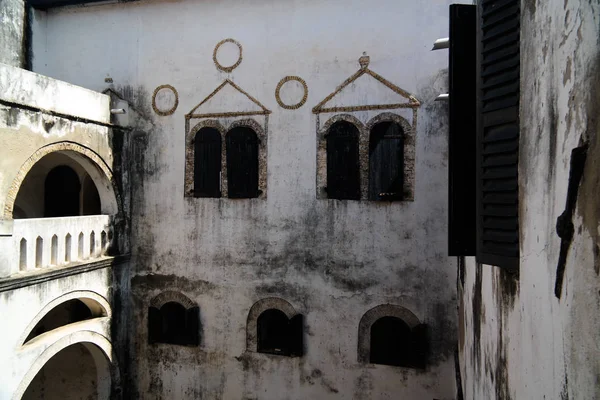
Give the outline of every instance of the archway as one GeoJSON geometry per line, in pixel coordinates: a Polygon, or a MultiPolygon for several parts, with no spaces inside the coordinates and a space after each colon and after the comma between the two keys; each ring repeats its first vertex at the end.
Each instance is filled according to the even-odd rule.
{"type": "MultiPolygon", "coordinates": [[[[111,170],[99,156],[89,149],[77,144],[69,142],[61,142],[49,145],[39,149],[25,162],[17,174],[8,193],[4,209],[4,218],[42,218],[46,216],[68,216],[63,212],[46,214],[47,196],[50,203],[53,196],[57,198],[63,195],[61,179],[54,179],[54,175],[74,175],[68,169],[73,171],[78,177],[79,189],[77,196],[77,213],[71,212],[76,206],[71,206],[66,214],[85,215],[101,214],[106,215],[114,215],[120,213],[120,199],[114,183],[111,170]],[[63,171],[59,174],[53,170],[63,171]],[[46,196],[47,191],[50,195],[46,196]]],[[[67,188],[67,192],[71,193],[77,185],[73,183],[67,188]]]]}
{"type": "Polygon", "coordinates": [[[111,383],[109,361],[98,347],[89,343],[75,343],[61,350],[48,360],[35,376],[23,394],[22,400],[33,400],[42,399],[46,400],[93,399],[109,399],[111,383]]]}
{"type": "MultiPolygon", "coordinates": [[[[107,338],[95,332],[89,331],[77,331],[61,338],[45,349],[35,360],[12,395],[13,400],[37,398],[52,399],[69,399],[90,398],[78,394],[80,390],[88,390],[92,398],[103,399],[109,399],[113,386],[118,392],[120,385],[120,379],[118,367],[112,353],[112,347],[107,338]],[[86,377],[95,377],[93,386],[86,385],[83,381],[80,386],[78,377],[73,375],[71,380],[65,379],[66,383],[76,387],[76,390],[67,390],[58,397],[42,397],[36,396],[41,390],[45,390],[46,386],[40,386],[41,377],[50,376],[49,367],[43,372],[45,366],[54,367],[60,370],[61,375],[69,372],[64,370],[65,365],[54,361],[68,359],[77,364],[77,360],[70,360],[73,355],[79,356],[83,354],[85,359],[78,363],[80,368],[77,374],[82,374],[84,368],[86,377]],[[67,349],[77,344],[84,346],[85,350],[78,346],[67,349]],[[61,352],[67,348],[66,353],[61,352]],[[84,351],[89,352],[90,357],[84,351]],[[55,358],[58,354],[60,358],[55,358]]],[[[52,379],[44,379],[46,384],[52,385],[58,383],[52,379]]],[[[44,393],[56,392],[50,388],[44,393]]]]}

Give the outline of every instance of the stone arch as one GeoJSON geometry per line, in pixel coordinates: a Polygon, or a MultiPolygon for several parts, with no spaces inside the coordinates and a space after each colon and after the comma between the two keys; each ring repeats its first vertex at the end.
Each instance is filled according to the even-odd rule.
{"type": "Polygon", "coordinates": [[[152,299],[149,306],[159,309],[165,304],[171,302],[175,302],[180,304],[187,309],[194,307],[198,305],[186,296],[179,292],[173,291],[166,291],[159,294],[152,299]]]}
{"type": "Polygon", "coordinates": [[[13,181],[9,189],[4,208],[4,219],[13,219],[13,211],[18,192],[26,177],[33,166],[45,156],[55,152],[60,152],[67,155],[72,158],[82,166],[88,173],[96,185],[103,203],[112,214],[122,214],[122,204],[118,189],[111,170],[104,160],[96,153],[90,149],[79,144],[65,141],[47,145],[34,152],[25,162],[21,167],[13,181]]]}
{"type": "Polygon", "coordinates": [[[363,316],[360,321],[358,329],[358,361],[364,363],[368,363],[370,358],[371,326],[379,319],[383,317],[395,317],[402,320],[412,329],[421,323],[417,316],[408,309],[398,305],[384,304],[375,307],[367,311],[363,316]]]}
{"type": "Polygon", "coordinates": [[[19,346],[23,346],[26,339],[39,322],[54,308],[67,301],[76,299],[82,301],[90,310],[95,317],[111,317],[112,311],[109,302],[104,297],[93,291],[73,291],[54,299],[45,305],[42,309],[28,325],[18,340],[19,346]]]}
{"type": "Polygon", "coordinates": [[[367,122],[365,127],[368,132],[370,132],[373,126],[381,122],[390,121],[398,123],[402,128],[407,140],[414,134],[413,128],[409,122],[403,117],[397,114],[389,112],[385,112],[377,115],[367,122]]]}
{"type": "Polygon", "coordinates": [[[74,344],[81,343],[89,350],[96,364],[98,379],[98,390],[99,398],[109,398],[112,388],[120,386],[120,377],[118,365],[112,353],[112,346],[109,340],[105,337],[95,332],[89,331],[78,331],[69,335],[62,337],[47,348],[37,357],[28,371],[24,376],[14,392],[12,396],[12,400],[20,400],[31,383],[37,374],[51,358],[61,351],[74,344]]]}
{"type": "Polygon", "coordinates": [[[361,134],[368,131],[363,123],[359,119],[354,116],[350,114],[337,114],[328,119],[323,125],[323,126],[319,131],[319,139],[324,138],[324,137],[333,124],[338,122],[343,121],[353,124],[358,129],[361,134]]]}
{"type": "Polygon", "coordinates": [[[280,298],[271,297],[259,300],[252,306],[248,314],[247,323],[246,341],[247,351],[257,352],[257,321],[259,316],[265,311],[271,309],[276,309],[281,311],[290,319],[298,313],[293,306],[288,302],[280,298]]]}

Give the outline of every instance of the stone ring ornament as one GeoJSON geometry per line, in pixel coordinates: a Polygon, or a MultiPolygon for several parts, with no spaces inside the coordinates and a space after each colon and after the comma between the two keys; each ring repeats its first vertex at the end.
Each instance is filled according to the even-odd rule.
{"type": "Polygon", "coordinates": [[[159,85],[154,91],[152,99],[152,106],[155,113],[159,115],[164,116],[172,115],[178,107],[178,92],[173,86],[169,85],[159,85]],[[174,97],[174,104],[170,109],[166,110],[162,110],[157,107],[156,102],[156,97],[159,91],[164,90],[162,89],[169,90],[173,93],[174,97]]]}
{"type": "Polygon", "coordinates": [[[213,54],[213,59],[214,63],[219,70],[226,72],[230,72],[239,66],[242,61],[242,47],[240,43],[230,37],[219,42],[215,47],[213,54]],[[220,47],[226,43],[232,43],[237,46],[239,51],[239,55],[237,61],[233,65],[229,66],[224,66],[219,63],[217,59],[217,54],[220,47]]]}
{"type": "Polygon", "coordinates": [[[307,99],[308,93],[308,88],[306,82],[301,78],[297,76],[286,76],[279,82],[276,88],[275,95],[277,103],[283,108],[291,110],[299,108],[304,105],[307,99]],[[297,103],[293,105],[288,105],[284,103],[281,99],[280,95],[280,91],[284,84],[290,81],[297,81],[302,85],[304,93],[302,99],[297,103]]]}

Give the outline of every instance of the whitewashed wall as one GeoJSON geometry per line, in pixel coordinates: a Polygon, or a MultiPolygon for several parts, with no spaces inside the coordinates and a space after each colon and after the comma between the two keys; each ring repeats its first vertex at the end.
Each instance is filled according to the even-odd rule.
{"type": "MultiPolygon", "coordinates": [[[[154,122],[154,128],[132,139],[132,232],[133,266],[130,297],[135,322],[131,327],[129,396],[145,398],[258,398],[262,399],[343,398],[455,398],[453,353],[455,346],[455,262],[446,257],[447,109],[432,100],[446,89],[447,52],[429,52],[433,41],[448,34],[448,1],[288,1],[260,0],[256,1],[155,1],[59,9],[35,15],[33,59],[34,71],[99,91],[111,86],[154,122]],[[385,203],[324,200],[316,199],[316,118],[310,110],[359,68],[357,60],[366,51],[371,58],[370,68],[421,100],[416,138],[415,202],[385,203]],[[228,77],[272,111],[268,120],[267,199],[237,200],[184,198],[185,115],[228,77]],[[357,363],[357,330],[361,316],[372,307],[388,303],[407,307],[432,329],[432,356],[426,372],[357,363]],[[306,355],[298,360],[245,352],[246,315],[255,301],[270,296],[282,297],[306,316],[306,355]],[[164,290],[179,290],[198,303],[201,310],[201,347],[147,346],[146,312],[150,299],[164,290]],[[284,110],[277,105],[274,94],[277,83],[286,75],[298,75],[308,83],[308,102],[297,110],[284,110]],[[231,73],[218,72],[211,57],[217,42],[232,37],[243,45],[243,62],[231,73]],[[174,85],[179,94],[179,106],[173,115],[164,117],[154,114],[150,105],[153,89],[162,84],[174,85]]],[[[383,93],[377,82],[349,87],[345,99],[364,105],[372,92],[383,93]]],[[[232,111],[246,111],[243,98],[231,96],[221,103],[232,111]]],[[[357,115],[358,119],[372,116],[368,112],[357,115]]]]}
{"type": "Polygon", "coordinates": [[[467,258],[464,291],[460,290],[460,314],[459,345],[465,399],[600,399],[600,344],[599,241],[598,162],[600,158],[598,117],[600,70],[598,45],[600,6],[597,2],[550,0],[549,1],[522,1],[521,42],[521,128],[519,169],[521,254],[519,279],[514,279],[493,266],[476,264],[474,259],[467,258]],[[575,233],[568,255],[560,300],[553,295],[561,241],[556,232],[556,220],[565,208],[569,176],[571,149],[588,142],[589,148],[573,221],[575,233]]]}

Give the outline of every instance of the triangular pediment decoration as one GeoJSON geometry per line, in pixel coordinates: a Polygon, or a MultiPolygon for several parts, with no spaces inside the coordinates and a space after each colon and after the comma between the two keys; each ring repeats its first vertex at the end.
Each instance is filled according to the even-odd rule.
{"type": "Polygon", "coordinates": [[[371,110],[380,110],[404,108],[416,108],[420,106],[420,103],[415,96],[395,85],[378,74],[368,68],[368,56],[363,56],[359,61],[361,64],[361,68],[340,85],[329,95],[313,108],[313,113],[364,111],[371,110]],[[366,91],[361,87],[373,80],[384,86],[391,96],[381,96],[374,93],[374,97],[379,98],[387,98],[383,103],[379,103],[374,99],[365,98],[366,104],[353,104],[353,101],[344,97],[356,97],[354,96],[344,96],[346,88],[354,86],[353,93],[356,89],[366,91]]]}
{"type": "Polygon", "coordinates": [[[215,118],[258,115],[267,115],[272,112],[268,109],[257,100],[242,89],[229,79],[227,79],[210,94],[191,110],[186,116],[186,118],[215,118]]]}

